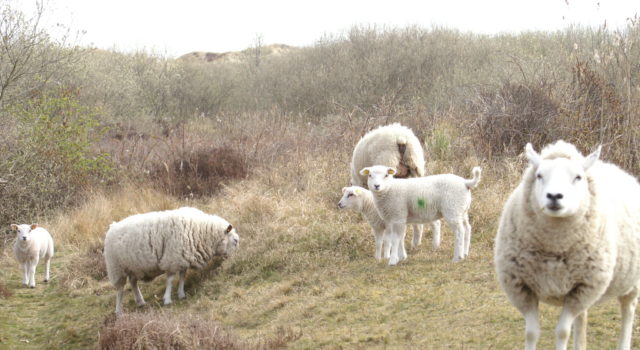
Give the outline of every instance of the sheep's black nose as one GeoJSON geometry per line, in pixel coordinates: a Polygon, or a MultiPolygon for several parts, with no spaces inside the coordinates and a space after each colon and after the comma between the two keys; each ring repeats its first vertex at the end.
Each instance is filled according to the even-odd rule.
{"type": "Polygon", "coordinates": [[[28,239],[26,237],[22,237],[22,239],[26,241],[28,239]]]}
{"type": "Polygon", "coordinates": [[[546,197],[551,200],[554,201],[556,201],[563,198],[563,195],[560,193],[553,194],[551,193],[547,193],[546,197]]]}
{"type": "Polygon", "coordinates": [[[376,190],[380,188],[380,185],[377,184],[375,185],[374,186],[376,190]]]}

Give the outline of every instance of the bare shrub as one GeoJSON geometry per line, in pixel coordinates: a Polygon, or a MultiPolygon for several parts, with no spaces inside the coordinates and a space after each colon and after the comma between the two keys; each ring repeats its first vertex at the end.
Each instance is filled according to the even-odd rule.
{"type": "Polygon", "coordinates": [[[7,299],[13,295],[13,292],[6,286],[4,282],[0,281],[0,298],[5,299],[7,299]]]}
{"type": "Polygon", "coordinates": [[[74,256],[74,263],[66,265],[64,273],[61,276],[62,283],[69,288],[77,289],[86,286],[89,280],[101,281],[106,279],[107,275],[106,264],[103,254],[103,246],[99,243],[93,243],[74,256]]]}
{"type": "Polygon", "coordinates": [[[542,86],[528,85],[507,82],[497,90],[481,92],[474,104],[477,115],[475,130],[479,141],[484,145],[487,153],[493,156],[514,155],[521,152],[522,146],[528,142],[533,142],[537,144],[545,144],[557,137],[553,126],[557,121],[560,105],[542,86]]]}
{"type": "Polygon", "coordinates": [[[243,157],[236,151],[229,147],[218,147],[199,149],[190,154],[185,158],[176,159],[168,163],[156,164],[155,168],[150,175],[155,181],[159,188],[170,194],[185,197],[200,197],[216,193],[220,188],[221,184],[228,180],[245,178],[248,173],[247,165],[243,157]]]}
{"type": "Polygon", "coordinates": [[[97,349],[101,350],[132,349],[173,349],[186,350],[199,349],[242,350],[248,349],[263,350],[279,349],[301,336],[289,330],[279,330],[274,336],[256,343],[252,343],[242,340],[231,332],[211,321],[187,314],[152,312],[146,313],[133,313],[125,314],[117,318],[111,316],[107,318],[100,332],[97,349]]]}

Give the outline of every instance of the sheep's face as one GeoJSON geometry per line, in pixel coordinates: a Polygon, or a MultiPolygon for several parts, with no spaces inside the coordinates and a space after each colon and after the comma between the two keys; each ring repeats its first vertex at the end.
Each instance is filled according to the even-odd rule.
{"type": "Polygon", "coordinates": [[[15,224],[11,224],[11,228],[16,231],[17,235],[16,239],[20,242],[24,242],[32,240],[32,239],[33,234],[30,232],[39,226],[36,224],[29,225],[25,224],[17,225],[15,224]]]}
{"type": "Polygon", "coordinates": [[[361,194],[364,189],[360,187],[356,186],[352,186],[350,187],[346,187],[342,189],[343,195],[341,199],[338,204],[339,209],[346,209],[361,210],[362,203],[361,200],[361,194]]]}
{"type": "Polygon", "coordinates": [[[394,174],[396,174],[396,170],[395,168],[379,165],[374,166],[365,168],[360,171],[360,174],[368,177],[368,187],[370,191],[375,192],[382,192],[388,189],[389,180],[392,179],[394,174]]]}
{"type": "Polygon", "coordinates": [[[240,240],[239,236],[236,232],[235,228],[232,227],[232,225],[229,225],[227,229],[225,231],[225,237],[226,241],[225,248],[225,254],[228,255],[232,255],[239,247],[239,242],[240,240]]]}
{"type": "Polygon", "coordinates": [[[578,213],[590,196],[589,192],[586,172],[595,162],[599,156],[599,149],[582,161],[571,160],[566,158],[542,159],[528,144],[527,151],[527,156],[535,171],[535,176],[532,193],[534,204],[544,214],[553,217],[568,217],[578,213]]]}

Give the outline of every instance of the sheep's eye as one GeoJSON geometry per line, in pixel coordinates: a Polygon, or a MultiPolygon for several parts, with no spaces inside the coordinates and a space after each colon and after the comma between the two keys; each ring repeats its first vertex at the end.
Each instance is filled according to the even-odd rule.
{"type": "Polygon", "coordinates": [[[386,174],[385,177],[386,179],[388,176],[388,174],[386,174]]]}
{"type": "Polygon", "coordinates": [[[537,174],[536,177],[539,181],[540,180],[542,179],[542,175],[541,174],[537,174]]]}
{"type": "Polygon", "coordinates": [[[353,195],[353,193],[349,193],[347,196],[347,198],[354,196],[353,195]]]}
{"type": "Polygon", "coordinates": [[[574,181],[577,181],[575,182],[582,180],[582,176],[578,175],[576,176],[574,181]]]}

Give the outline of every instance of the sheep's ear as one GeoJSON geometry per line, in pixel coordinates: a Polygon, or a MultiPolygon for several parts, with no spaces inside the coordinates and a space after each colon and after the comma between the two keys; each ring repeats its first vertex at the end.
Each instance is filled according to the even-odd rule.
{"type": "Polygon", "coordinates": [[[343,187],[342,189],[342,193],[345,193],[347,189],[347,187],[343,187]]]}
{"type": "Polygon", "coordinates": [[[541,160],[540,155],[534,150],[532,145],[530,144],[532,143],[527,143],[525,147],[525,153],[531,165],[535,166],[536,167],[540,164],[541,160]]]}
{"type": "Polygon", "coordinates": [[[363,168],[360,172],[361,175],[365,176],[369,175],[370,171],[369,168],[363,168]]]}
{"type": "Polygon", "coordinates": [[[33,230],[37,228],[38,226],[38,224],[31,224],[30,228],[32,229],[30,230],[33,230]]]}
{"type": "Polygon", "coordinates": [[[229,234],[233,228],[232,225],[230,225],[226,228],[225,233],[225,234],[229,234]]]}
{"type": "Polygon", "coordinates": [[[10,226],[12,230],[13,230],[17,231],[18,229],[18,225],[15,224],[11,224],[10,226]]]}
{"type": "Polygon", "coordinates": [[[387,169],[387,173],[390,175],[395,175],[397,171],[396,170],[395,168],[390,167],[387,169]]]}
{"type": "Polygon", "coordinates": [[[586,158],[583,163],[583,167],[585,171],[589,169],[599,158],[601,153],[602,146],[600,144],[595,151],[586,157],[586,158]]]}

